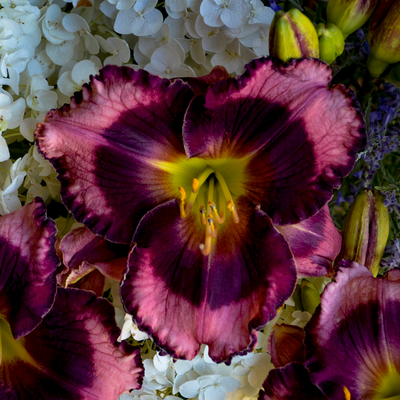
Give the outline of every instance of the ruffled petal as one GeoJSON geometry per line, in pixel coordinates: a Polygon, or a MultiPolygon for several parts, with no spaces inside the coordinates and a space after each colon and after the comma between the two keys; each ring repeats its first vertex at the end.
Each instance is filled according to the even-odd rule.
{"type": "Polygon", "coordinates": [[[299,277],[322,276],[327,274],[332,268],[332,264],[340,252],[341,246],[341,235],[335,226],[330,215],[329,206],[324,206],[319,213],[312,217],[297,224],[281,226],[275,226],[288,242],[295,258],[299,277]]]}
{"type": "Polygon", "coordinates": [[[104,275],[112,279],[120,281],[126,266],[127,258],[129,251],[129,246],[125,245],[112,243],[96,235],[85,227],[80,227],[72,230],[61,240],[60,249],[63,254],[63,263],[72,271],[67,279],[67,283],[73,283],[96,268],[104,275]]]}
{"type": "Polygon", "coordinates": [[[184,78],[180,78],[185,82],[189,84],[193,91],[195,95],[205,95],[208,87],[220,81],[226,80],[231,77],[223,66],[217,66],[212,69],[210,73],[204,76],[197,78],[190,77],[184,78]]]}
{"type": "Polygon", "coordinates": [[[233,355],[254,347],[256,339],[255,330],[264,325],[276,315],[276,311],[293,292],[296,280],[296,268],[289,248],[283,237],[273,226],[269,218],[263,211],[253,208],[241,198],[237,204],[241,223],[235,224],[232,217],[218,227],[217,237],[209,256],[203,256],[198,245],[204,241],[204,227],[193,213],[181,219],[178,203],[174,200],[159,206],[150,212],[141,220],[133,239],[136,244],[128,260],[128,269],[121,286],[121,295],[126,311],[136,318],[139,328],[150,334],[161,347],[177,358],[192,359],[199,351],[201,343],[208,344],[210,357],[215,361],[227,360],[233,355]]]}
{"type": "Polygon", "coordinates": [[[312,384],[307,371],[305,367],[301,364],[294,362],[283,367],[271,370],[263,385],[264,392],[260,390],[259,400],[286,400],[290,399],[297,400],[326,400],[326,398],[318,388],[312,384]]]}
{"type": "Polygon", "coordinates": [[[243,186],[252,202],[261,206],[277,225],[295,224],[317,213],[332,197],[332,191],[340,185],[339,179],[350,172],[356,160],[356,153],[365,146],[365,135],[362,118],[355,99],[343,86],[338,85],[328,88],[332,73],[326,63],[313,59],[297,60],[288,65],[279,63],[274,60],[261,58],[248,64],[246,72],[237,79],[231,79],[220,82],[209,88],[205,97],[196,97],[189,106],[184,123],[184,141],[188,157],[248,159],[243,186]]]}
{"type": "Polygon", "coordinates": [[[54,221],[47,218],[45,207],[42,200],[38,198],[31,203],[10,214],[0,217],[0,315],[8,321],[15,339],[19,339],[27,334],[37,326],[50,309],[53,303],[56,290],[56,269],[59,263],[55,248],[56,238],[56,229],[54,221]]]}
{"type": "Polygon", "coordinates": [[[344,387],[350,392],[352,400],[383,399],[400,394],[400,282],[374,278],[368,269],[356,263],[346,262],[342,263],[336,276],[336,282],[329,283],[321,297],[321,306],[306,327],[306,347],[307,359],[305,366],[309,369],[311,380],[331,399],[344,399],[344,387]]]}
{"type": "Polygon", "coordinates": [[[140,388],[143,375],[143,370],[140,358],[140,350],[123,343],[115,345],[120,331],[115,322],[113,306],[106,300],[97,298],[90,292],[74,289],[59,288],[53,308],[34,331],[16,343],[20,352],[15,358],[3,360],[0,367],[0,397],[12,400],[29,400],[33,399],[54,400],[94,400],[105,399],[116,400],[123,391],[140,388]]]}
{"type": "Polygon", "coordinates": [[[174,82],[151,75],[142,70],[136,71],[127,67],[106,66],[72,99],[70,105],[51,112],[46,116],[44,124],[39,124],[35,134],[39,149],[45,158],[49,159],[59,174],[58,178],[62,184],[61,195],[64,203],[78,221],[83,223],[96,233],[116,242],[129,243],[140,218],[153,207],[175,196],[177,190],[169,180],[170,174],[161,168],[164,161],[186,160],[181,135],[183,116],[193,95],[192,90],[181,81],[174,82]]]}

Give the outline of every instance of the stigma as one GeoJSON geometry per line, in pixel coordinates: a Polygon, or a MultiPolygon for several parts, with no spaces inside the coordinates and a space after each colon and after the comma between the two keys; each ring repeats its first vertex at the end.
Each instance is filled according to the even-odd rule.
{"type": "Polygon", "coordinates": [[[198,204],[197,208],[201,224],[205,227],[205,238],[204,243],[199,243],[199,248],[202,254],[206,256],[210,254],[213,242],[217,237],[217,226],[224,223],[226,219],[226,212],[227,208],[232,219],[237,225],[240,221],[238,212],[227,184],[222,174],[208,166],[201,174],[192,180],[191,194],[187,197],[185,189],[181,186],[179,187],[180,197],[179,206],[181,218],[184,218],[191,213],[196,202],[198,204]]]}

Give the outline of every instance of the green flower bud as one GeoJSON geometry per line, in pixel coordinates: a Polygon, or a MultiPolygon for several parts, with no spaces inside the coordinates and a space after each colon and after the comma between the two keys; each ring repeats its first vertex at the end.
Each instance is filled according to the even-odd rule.
{"type": "Polygon", "coordinates": [[[390,227],[389,214],[387,207],[384,206],[383,202],[384,198],[378,191],[374,191],[374,201],[371,210],[368,246],[365,265],[372,272],[375,277],[378,275],[381,260],[383,256],[389,234],[390,227]]]}
{"type": "Polygon", "coordinates": [[[274,56],[286,62],[292,58],[309,57],[319,57],[318,37],[315,29],[311,21],[297,9],[292,9],[288,12],[279,11],[275,15],[270,29],[269,44],[269,51],[271,56],[274,56]]]}
{"type": "Polygon", "coordinates": [[[303,308],[303,309],[311,314],[312,314],[316,311],[315,310],[320,303],[320,294],[312,283],[306,279],[303,279],[301,285],[301,297],[303,308]]]}
{"type": "Polygon", "coordinates": [[[330,64],[339,56],[343,53],[344,49],[344,40],[343,35],[341,31],[336,25],[332,24],[325,25],[324,23],[319,23],[316,28],[319,40],[319,58],[326,62],[330,64]]]}
{"type": "Polygon", "coordinates": [[[327,10],[328,23],[331,23],[335,25],[342,31],[344,39],[349,35],[354,32],[367,22],[380,0],[329,0],[327,10]]]}
{"type": "Polygon", "coordinates": [[[368,35],[368,40],[370,47],[370,51],[367,62],[367,66],[371,76],[376,78],[380,76],[389,65],[400,61],[400,0],[382,0],[377,9],[372,19],[370,29],[368,35]]]}
{"type": "Polygon", "coordinates": [[[383,196],[377,191],[366,190],[358,194],[345,219],[343,229],[343,236],[342,249],[339,258],[357,262],[368,267],[376,278],[378,273],[380,264],[389,234],[389,214],[387,209],[383,204],[383,196]]]}

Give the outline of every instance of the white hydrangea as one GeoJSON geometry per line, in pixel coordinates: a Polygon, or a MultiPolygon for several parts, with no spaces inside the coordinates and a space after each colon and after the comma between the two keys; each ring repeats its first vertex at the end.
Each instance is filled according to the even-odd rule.
{"type": "Polygon", "coordinates": [[[135,3],[132,8],[123,11],[119,11],[116,18],[114,26],[115,31],[122,34],[130,34],[132,33],[137,36],[147,36],[152,35],[159,30],[163,22],[162,12],[155,8],[158,0],[140,0],[135,3]]]}
{"type": "Polygon", "coordinates": [[[224,25],[230,28],[240,28],[249,14],[249,8],[245,0],[203,0],[200,7],[200,13],[204,19],[204,22],[211,27],[220,27],[224,25]]]}
{"type": "Polygon", "coordinates": [[[13,163],[9,160],[0,164],[0,215],[4,215],[9,214],[17,210],[21,207],[21,202],[18,196],[18,190],[22,184],[26,175],[26,171],[25,169],[28,156],[27,154],[23,157],[18,159],[13,163]]]}
{"type": "Polygon", "coordinates": [[[70,61],[74,54],[74,48],[79,42],[79,37],[76,32],[70,32],[64,28],[62,23],[63,19],[66,14],[62,12],[59,6],[53,3],[46,11],[42,19],[42,24],[41,24],[43,35],[47,41],[45,50],[49,58],[57,65],[63,65],[70,61]]]}
{"type": "Polygon", "coordinates": [[[66,31],[73,33],[77,33],[80,37],[83,43],[83,47],[91,54],[97,54],[99,51],[99,43],[91,33],[89,25],[85,19],[80,16],[76,14],[71,13],[64,16],[62,20],[62,24],[66,31]]]}
{"type": "Polygon", "coordinates": [[[131,315],[127,314],[125,314],[124,321],[121,333],[119,337],[118,336],[118,341],[126,340],[127,339],[132,336],[136,341],[142,341],[148,339],[149,337],[146,333],[139,330],[137,326],[133,321],[131,315]]]}
{"type": "Polygon", "coordinates": [[[126,41],[118,38],[112,37],[108,38],[107,40],[100,36],[96,35],[95,37],[100,45],[103,51],[107,53],[112,54],[104,60],[103,64],[106,65],[111,64],[120,66],[126,63],[130,60],[130,50],[128,45],[126,41]]]}
{"type": "Polygon", "coordinates": [[[151,57],[150,63],[145,66],[144,69],[153,74],[162,76],[169,79],[179,77],[194,77],[195,74],[192,68],[184,64],[179,55],[178,52],[168,45],[157,48],[154,52],[151,57]]]}
{"type": "Polygon", "coordinates": [[[72,69],[61,73],[61,75],[58,80],[59,101],[60,105],[65,103],[69,103],[70,97],[77,91],[81,90],[83,84],[89,82],[90,75],[96,75],[99,71],[102,66],[100,61],[97,56],[93,56],[88,60],[83,60],[73,65],[72,69]]]}

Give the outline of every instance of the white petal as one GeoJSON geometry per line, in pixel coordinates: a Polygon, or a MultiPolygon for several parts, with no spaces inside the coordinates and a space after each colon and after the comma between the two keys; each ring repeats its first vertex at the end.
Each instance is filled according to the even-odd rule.
{"type": "Polygon", "coordinates": [[[81,86],[85,83],[90,81],[89,80],[90,75],[95,75],[98,73],[98,69],[92,61],[88,60],[84,60],[77,63],[72,70],[71,74],[71,78],[79,85],[77,86],[81,86]]]}
{"type": "Polygon", "coordinates": [[[227,27],[232,28],[239,28],[247,17],[249,13],[248,6],[244,0],[230,0],[227,8],[224,8],[221,13],[220,17],[222,21],[227,27]]]}
{"type": "Polygon", "coordinates": [[[53,62],[53,63],[57,65],[61,65],[65,64],[73,58],[74,52],[74,44],[69,41],[68,42],[64,42],[59,45],[56,45],[49,42],[46,45],[46,52],[49,57],[53,62]]]}
{"type": "Polygon", "coordinates": [[[88,24],[81,16],[74,14],[68,14],[63,17],[62,23],[65,29],[70,32],[76,32],[81,30],[85,30],[90,33],[90,28],[88,24]]]}
{"type": "Polygon", "coordinates": [[[1,110],[2,112],[3,119],[7,122],[8,129],[12,129],[18,127],[22,121],[23,116],[25,112],[26,106],[25,101],[23,98],[19,98],[5,109],[1,110]]]}
{"type": "Polygon", "coordinates": [[[6,143],[5,139],[1,136],[0,137],[0,162],[2,162],[7,160],[10,158],[10,154],[7,143],[6,143]]]}
{"type": "Polygon", "coordinates": [[[124,11],[119,11],[114,24],[114,28],[117,33],[124,34],[131,34],[132,32],[132,28],[133,22],[137,16],[138,15],[133,9],[129,9],[124,11]]]}
{"type": "Polygon", "coordinates": [[[162,25],[163,21],[163,17],[161,12],[157,9],[153,9],[153,10],[146,14],[143,19],[138,17],[133,21],[132,28],[132,33],[138,36],[147,36],[155,34],[159,30],[162,25]]]}
{"type": "Polygon", "coordinates": [[[198,395],[200,390],[200,386],[197,380],[195,381],[190,381],[186,382],[180,386],[179,391],[181,395],[187,398],[192,398],[198,395]]]}
{"type": "Polygon", "coordinates": [[[115,5],[111,4],[107,1],[103,1],[100,5],[100,10],[108,17],[112,19],[114,19],[116,18],[118,14],[118,10],[117,10],[115,5]]]}
{"type": "Polygon", "coordinates": [[[206,24],[212,27],[218,27],[224,25],[224,23],[221,19],[220,17],[222,10],[220,6],[216,4],[213,0],[203,0],[200,7],[200,13],[203,17],[206,24]]]}

